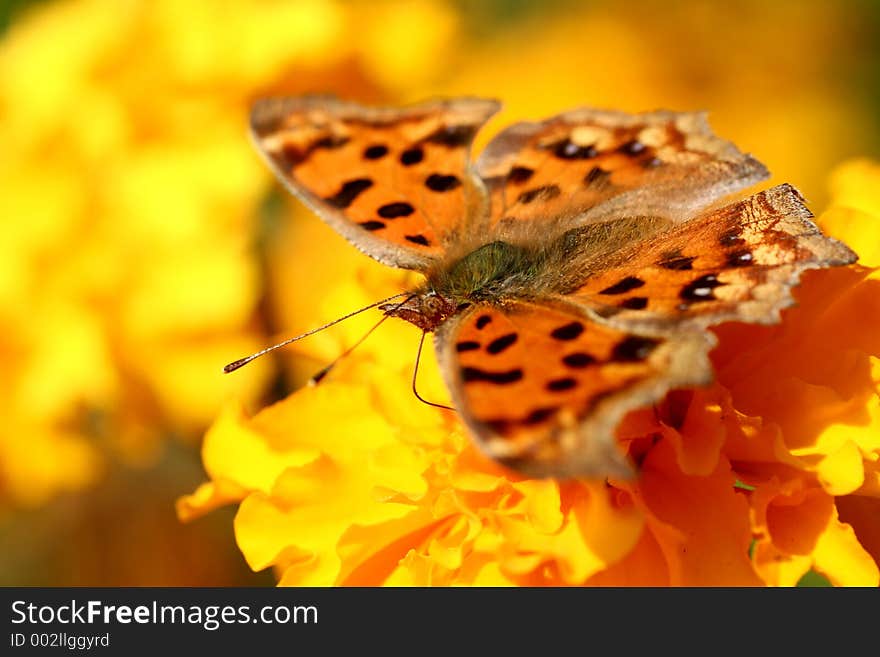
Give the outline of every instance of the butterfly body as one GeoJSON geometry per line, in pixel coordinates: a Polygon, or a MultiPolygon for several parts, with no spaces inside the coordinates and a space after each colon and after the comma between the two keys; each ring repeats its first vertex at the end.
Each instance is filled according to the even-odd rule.
{"type": "Polygon", "coordinates": [[[508,301],[521,300],[526,301],[555,296],[564,296],[585,283],[591,277],[591,260],[612,258],[621,245],[630,241],[633,233],[645,234],[658,230],[665,222],[656,218],[630,218],[618,221],[568,230],[555,237],[514,236],[500,235],[498,239],[481,245],[463,256],[448,263],[444,262],[426,274],[426,284],[413,292],[414,300],[401,305],[389,304],[390,314],[407,320],[425,330],[433,331],[456,311],[475,303],[502,305],[508,301]]]}
{"type": "Polygon", "coordinates": [[[386,264],[421,271],[425,281],[401,303],[386,303],[380,309],[435,334],[435,349],[454,404],[477,444],[488,456],[528,474],[544,476],[629,476],[633,470],[615,442],[614,431],[625,412],[658,400],[671,388],[706,384],[713,376],[708,354],[716,338],[705,328],[728,320],[772,323],[792,300],[790,291],[804,269],[853,263],[855,256],[845,245],[821,235],[797,190],[785,184],[725,205],[721,199],[768,176],[762,164],[712,134],[702,114],[659,112],[636,115],[592,109],[573,110],[539,123],[518,123],[497,135],[473,164],[468,153],[475,132],[499,107],[494,101],[470,98],[432,102],[405,108],[370,108],[323,97],[264,100],[253,109],[252,132],[259,149],[285,185],[358,248],[386,264]]]}
{"type": "Polygon", "coordinates": [[[429,272],[427,284],[436,292],[459,302],[494,301],[506,294],[515,294],[520,291],[531,289],[538,283],[545,265],[545,259],[532,249],[498,240],[483,245],[446,267],[440,267],[437,271],[429,272]]]}

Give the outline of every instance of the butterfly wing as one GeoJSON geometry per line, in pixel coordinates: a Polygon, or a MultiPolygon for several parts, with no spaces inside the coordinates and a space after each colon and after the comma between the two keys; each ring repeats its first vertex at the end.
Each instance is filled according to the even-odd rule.
{"type": "Polygon", "coordinates": [[[680,329],[687,325],[701,327],[731,320],[765,323],[778,322],[780,309],[793,303],[790,291],[805,269],[850,264],[858,258],[847,246],[822,234],[813,222],[800,194],[790,185],[785,184],[761,192],[742,201],[709,212],[648,240],[634,243],[596,264],[598,270],[590,273],[584,283],[567,296],[568,300],[583,304],[619,326],[632,327],[636,325],[680,329]]]}
{"type": "Polygon", "coordinates": [[[485,215],[488,200],[481,180],[472,172],[468,157],[474,133],[499,107],[495,101],[470,98],[432,102],[401,109],[372,108],[324,97],[304,97],[260,100],[253,108],[251,119],[252,136],[258,148],[287,188],[359,249],[383,263],[399,267],[424,270],[441,257],[446,247],[469,229],[468,217],[485,215]]]}
{"type": "Polygon", "coordinates": [[[514,302],[499,306],[474,306],[441,325],[434,342],[454,403],[482,450],[497,461],[534,476],[629,476],[633,472],[615,443],[614,429],[626,411],[659,399],[670,387],[706,383],[709,377],[708,339],[698,331],[667,336],[625,331],[593,321],[587,312],[575,306],[533,302],[514,302]]]}
{"type": "Polygon", "coordinates": [[[630,215],[655,215],[682,221],[721,197],[768,177],[767,169],[757,160],[737,150],[734,145],[713,135],[703,113],[676,113],[664,111],[635,115],[613,111],[578,109],[540,122],[515,124],[494,138],[479,157],[477,167],[491,195],[491,227],[513,230],[520,224],[556,220],[563,228],[630,215]]]}

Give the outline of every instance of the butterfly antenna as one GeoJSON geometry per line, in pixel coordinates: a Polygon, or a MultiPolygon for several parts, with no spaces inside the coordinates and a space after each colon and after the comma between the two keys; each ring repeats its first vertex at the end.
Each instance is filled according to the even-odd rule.
{"type": "MultiPolygon", "coordinates": [[[[317,385],[336,365],[340,361],[351,353],[359,346],[386,320],[392,315],[386,313],[382,318],[351,346],[333,360],[333,361],[310,378],[309,385],[317,385]]],[[[417,295],[412,294],[404,300],[396,304],[388,311],[391,313],[404,305],[417,295]]]]}
{"type": "Polygon", "coordinates": [[[285,346],[323,330],[363,312],[367,310],[383,304],[402,296],[411,296],[411,292],[403,292],[373,303],[369,305],[330,322],[320,327],[316,328],[272,346],[266,348],[258,352],[227,364],[222,370],[226,373],[230,373],[242,367],[248,363],[272,351],[285,346]]]}
{"type": "Polygon", "coordinates": [[[388,319],[389,315],[384,315],[381,319],[350,347],[345,350],[330,363],[310,378],[309,384],[313,385],[317,385],[336,365],[340,361],[351,353],[367,339],[384,321],[388,319]]]}
{"type": "Polygon", "coordinates": [[[427,331],[423,331],[421,337],[418,349],[412,380],[412,390],[416,398],[420,401],[430,406],[455,411],[454,407],[428,401],[421,396],[417,390],[417,378],[420,360],[424,342],[427,331]]]}

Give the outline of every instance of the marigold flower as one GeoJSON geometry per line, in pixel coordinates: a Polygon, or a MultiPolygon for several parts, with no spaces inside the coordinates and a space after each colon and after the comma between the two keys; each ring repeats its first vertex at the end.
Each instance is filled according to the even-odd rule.
{"type": "MultiPolygon", "coordinates": [[[[453,414],[422,405],[409,392],[412,358],[400,345],[417,343],[418,330],[401,322],[386,328],[318,386],[306,387],[250,418],[238,407],[227,408],[207,434],[202,455],[211,481],[179,502],[179,515],[186,520],[228,502],[240,502],[234,528],[239,546],[252,569],[275,568],[283,585],[793,585],[812,570],[836,585],[879,585],[878,516],[870,513],[880,506],[880,274],[866,264],[808,273],[796,293],[799,305],[785,311],[779,325],[726,324],[716,328],[720,343],[711,355],[718,378],[711,387],[670,393],[658,407],[629,414],[618,431],[620,443],[641,466],[638,480],[609,482],[530,480],[501,468],[477,452],[453,414]]],[[[876,164],[847,163],[833,175],[835,200],[820,221],[833,236],[847,230],[869,245],[880,240],[880,212],[855,191],[872,188],[858,181],[877,172],[876,164]],[[858,206],[858,221],[843,211],[858,206]]],[[[365,266],[362,276],[327,294],[329,305],[339,298],[372,300],[398,279],[365,266]]],[[[368,318],[323,335],[324,342],[299,343],[300,353],[325,358],[351,344],[369,323],[368,318]]],[[[446,398],[434,361],[426,356],[419,384],[422,395],[441,402],[446,398]]]]}
{"type": "Polygon", "coordinates": [[[152,463],[165,436],[173,434],[195,441],[229,396],[255,403],[273,372],[272,361],[259,363],[239,377],[224,377],[218,368],[231,354],[250,352],[266,342],[258,312],[263,282],[254,242],[269,175],[245,138],[246,117],[253,98],[278,89],[280,80],[292,80],[283,90],[297,94],[316,86],[355,89],[368,96],[422,83],[436,73],[437,52],[454,44],[459,26],[447,3],[429,0],[410,3],[392,19],[399,59],[388,61],[375,53],[388,24],[362,4],[350,5],[329,0],[212,3],[208,0],[156,1],[70,0],[33,8],[12,25],[0,43],[0,136],[4,144],[0,183],[6,220],[0,224],[0,352],[4,357],[4,375],[0,385],[0,411],[6,419],[0,433],[0,501],[36,505],[62,490],[83,487],[100,475],[105,447],[132,463],[152,463]],[[425,21],[439,22],[444,28],[423,39],[425,21]]]}

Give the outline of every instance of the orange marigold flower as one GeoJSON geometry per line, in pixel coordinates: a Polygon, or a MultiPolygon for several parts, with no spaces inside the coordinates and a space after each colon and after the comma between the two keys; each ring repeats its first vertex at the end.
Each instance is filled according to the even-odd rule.
{"type": "MultiPolygon", "coordinates": [[[[202,456],[211,481],[178,503],[184,520],[226,503],[240,502],[234,528],[239,546],[252,569],[275,568],[282,585],[795,585],[807,572],[818,572],[834,584],[878,586],[880,479],[880,277],[868,260],[848,268],[807,273],[796,293],[799,305],[784,311],[781,325],[725,324],[715,329],[720,341],[712,356],[718,379],[711,387],[671,392],[658,407],[629,414],[618,430],[620,444],[641,467],[633,482],[530,480],[501,468],[478,453],[453,414],[419,404],[409,390],[412,358],[400,345],[417,343],[418,330],[401,322],[391,326],[318,386],[306,387],[250,418],[236,406],[226,409],[206,436],[202,456]]],[[[844,165],[834,176],[834,202],[820,221],[831,235],[849,238],[855,249],[880,242],[880,213],[869,181],[879,168],[867,162],[844,165]]],[[[340,299],[372,301],[392,285],[394,275],[367,267],[342,290],[328,290],[328,305],[340,299]]],[[[301,353],[324,358],[353,343],[367,319],[300,345],[301,353]]],[[[431,357],[424,359],[420,389],[423,395],[441,402],[446,395],[431,357]]]]}

